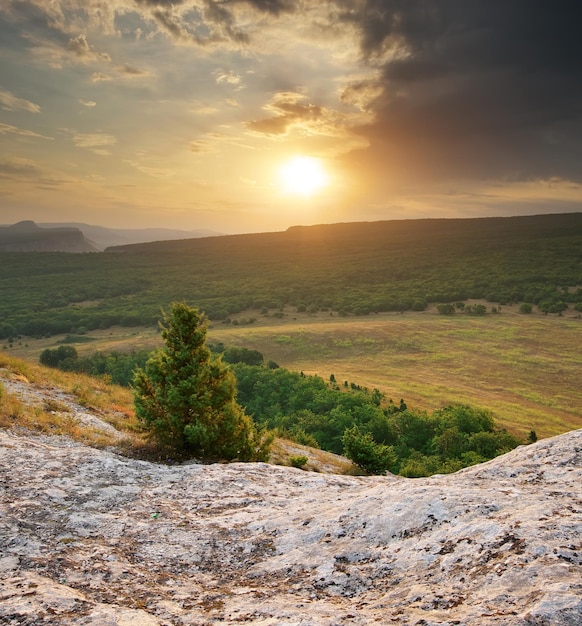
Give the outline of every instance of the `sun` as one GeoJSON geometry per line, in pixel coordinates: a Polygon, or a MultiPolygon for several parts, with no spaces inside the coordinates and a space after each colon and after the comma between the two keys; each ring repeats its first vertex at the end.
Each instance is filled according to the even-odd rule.
{"type": "Polygon", "coordinates": [[[321,160],[315,157],[303,156],[295,156],[280,166],[278,173],[282,190],[286,193],[304,196],[311,196],[326,186],[329,182],[328,176],[323,167],[321,160]]]}

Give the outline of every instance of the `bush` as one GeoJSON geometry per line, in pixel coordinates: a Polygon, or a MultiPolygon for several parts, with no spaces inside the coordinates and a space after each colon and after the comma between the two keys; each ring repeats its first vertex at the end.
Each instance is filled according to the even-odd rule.
{"type": "Polygon", "coordinates": [[[362,433],[357,425],[350,428],[346,429],[342,438],[345,456],[351,460],[369,474],[385,474],[391,466],[395,463],[396,459],[393,448],[385,445],[376,443],[370,433],[362,433]]]}
{"type": "Polygon", "coordinates": [[[72,367],[63,367],[64,364],[68,365],[72,365],[72,362],[78,360],[78,354],[75,348],[71,346],[63,345],[56,349],[46,349],[41,352],[39,359],[40,363],[45,366],[66,369],[72,369],[72,367]]]}
{"type": "Polygon", "coordinates": [[[289,462],[291,466],[300,469],[304,467],[307,463],[309,459],[308,458],[307,456],[299,455],[297,456],[293,456],[289,458],[289,462]]]}

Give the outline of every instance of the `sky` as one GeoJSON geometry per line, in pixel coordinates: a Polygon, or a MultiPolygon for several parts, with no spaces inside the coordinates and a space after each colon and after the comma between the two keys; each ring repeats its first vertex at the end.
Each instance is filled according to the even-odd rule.
{"type": "Polygon", "coordinates": [[[293,225],[400,219],[494,216],[582,211],[582,5],[565,0],[5,0],[0,1],[0,225],[28,219],[41,223],[80,222],[118,228],[158,227],[214,230],[225,233],[279,231],[293,225]]]}

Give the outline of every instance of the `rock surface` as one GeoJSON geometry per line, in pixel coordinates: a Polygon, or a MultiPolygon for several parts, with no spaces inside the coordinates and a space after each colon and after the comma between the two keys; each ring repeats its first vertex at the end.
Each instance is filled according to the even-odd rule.
{"type": "Polygon", "coordinates": [[[347,624],[572,626],[582,624],[582,430],[523,447],[487,463],[450,475],[411,480],[392,476],[371,478],[326,475],[264,464],[186,465],[165,466],[124,458],[111,451],[93,449],[64,438],[20,434],[0,430],[0,624],[38,626],[46,624],[144,626],[234,624],[325,626],[347,624]]]}

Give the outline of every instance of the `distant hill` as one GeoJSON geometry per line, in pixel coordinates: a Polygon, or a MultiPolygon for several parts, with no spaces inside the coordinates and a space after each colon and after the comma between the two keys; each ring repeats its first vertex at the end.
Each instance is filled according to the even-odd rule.
{"type": "Polygon", "coordinates": [[[314,262],[344,266],[351,259],[357,261],[358,271],[368,271],[388,260],[390,266],[400,260],[400,253],[417,257],[419,253],[430,252],[429,268],[434,268],[437,255],[453,251],[460,257],[478,248],[485,253],[492,250],[511,249],[525,245],[529,247],[539,240],[554,241],[582,235],[582,213],[573,213],[507,217],[451,219],[427,219],[340,223],[289,227],[286,231],[249,234],[227,235],[211,239],[148,242],[143,244],[111,247],[108,252],[136,254],[172,253],[181,256],[187,254],[207,257],[228,258],[229,265],[269,258],[285,264],[307,261],[307,266],[314,262]]]}
{"type": "Polygon", "coordinates": [[[308,313],[327,312],[341,316],[424,310],[431,304],[455,304],[471,299],[499,304],[524,303],[537,307],[542,313],[582,312],[582,213],[516,217],[441,220],[436,219],[294,227],[284,232],[221,236],[110,247],[106,252],[63,259],[48,255],[41,261],[5,254],[0,267],[0,337],[55,335],[78,328],[90,329],[123,326],[157,326],[161,309],[180,299],[198,307],[212,320],[226,320],[246,310],[279,312],[287,305],[308,313]],[[80,303],[99,303],[96,307],[76,306],[80,303]],[[14,276],[22,276],[26,280],[15,281],[14,276]]]}
{"type": "Polygon", "coordinates": [[[119,229],[81,223],[43,223],[42,227],[53,228],[74,228],[80,230],[86,238],[92,242],[98,250],[102,251],[109,247],[115,246],[136,244],[159,241],[187,239],[218,236],[222,233],[206,229],[198,229],[191,231],[161,228],[119,229]]]}
{"type": "Polygon", "coordinates": [[[98,250],[84,235],[80,229],[71,227],[47,228],[41,228],[32,221],[26,220],[13,225],[0,227],[0,252],[71,252],[75,253],[94,252],[98,250]]]}

